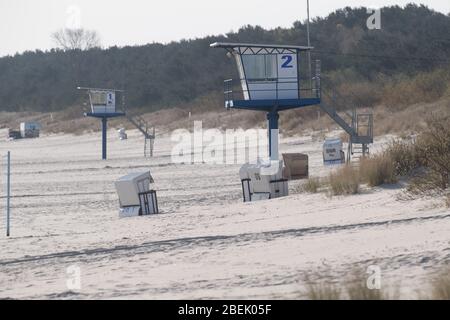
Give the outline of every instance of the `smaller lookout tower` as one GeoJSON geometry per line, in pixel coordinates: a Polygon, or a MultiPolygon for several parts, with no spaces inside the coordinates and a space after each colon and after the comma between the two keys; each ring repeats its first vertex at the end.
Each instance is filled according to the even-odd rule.
{"type": "Polygon", "coordinates": [[[77,90],[86,90],[89,97],[89,101],[91,109],[91,111],[84,114],[85,116],[90,117],[101,119],[102,125],[102,159],[105,160],[107,159],[107,122],[109,118],[113,118],[118,117],[125,116],[125,112],[118,112],[116,109],[116,102],[117,96],[123,92],[123,90],[108,89],[104,89],[88,88],[78,87],[77,90]]]}
{"type": "Polygon", "coordinates": [[[315,76],[301,77],[300,68],[301,53],[309,51],[313,48],[302,46],[250,44],[243,43],[213,43],[210,47],[226,49],[235,59],[239,75],[238,81],[226,80],[224,84],[225,107],[228,108],[262,111],[267,113],[269,140],[269,156],[272,161],[279,161],[278,144],[279,128],[278,124],[279,118],[279,112],[299,108],[321,104],[320,81],[320,66],[317,62],[315,76]]]}

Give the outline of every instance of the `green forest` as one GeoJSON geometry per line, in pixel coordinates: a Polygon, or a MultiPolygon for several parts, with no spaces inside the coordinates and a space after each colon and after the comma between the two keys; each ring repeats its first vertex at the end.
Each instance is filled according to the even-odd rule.
{"type": "MultiPolygon", "coordinates": [[[[86,51],[54,49],[46,52],[36,51],[0,58],[0,111],[56,111],[81,104],[84,97],[76,90],[77,86],[92,87],[119,88],[127,90],[127,105],[132,108],[144,108],[149,111],[191,102],[204,95],[222,90],[224,79],[235,76],[235,67],[232,59],[227,59],[224,51],[210,48],[210,44],[217,41],[306,45],[306,22],[297,21],[291,27],[266,30],[257,26],[245,26],[237,31],[223,35],[163,44],[154,43],[142,46],[124,47],[112,47],[105,49],[91,49],[86,51]]],[[[326,17],[313,19],[311,25],[311,42],[314,47],[313,58],[322,60],[322,71],[324,75],[333,75],[334,81],[345,81],[358,83],[388,78],[416,76],[420,73],[431,72],[447,68],[450,60],[450,16],[436,12],[426,7],[411,4],[404,7],[395,6],[382,8],[381,30],[369,30],[366,25],[369,14],[366,8],[346,8],[335,11],[326,17]]]]}

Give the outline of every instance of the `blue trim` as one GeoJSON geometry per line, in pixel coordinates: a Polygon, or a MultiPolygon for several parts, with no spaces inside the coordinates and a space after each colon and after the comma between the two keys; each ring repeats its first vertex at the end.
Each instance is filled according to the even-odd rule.
{"type": "Polygon", "coordinates": [[[324,160],[324,165],[328,166],[332,166],[345,164],[345,161],[344,161],[340,159],[341,160],[324,160]]]}
{"type": "Polygon", "coordinates": [[[230,108],[248,110],[264,111],[269,112],[273,110],[275,105],[276,111],[282,111],[304,107],[310,106],[317,105],[321,103],[321,99],[317,98],[307,98],[303,99],[293,99],[271,100],[233,100],[233,107],[230,108]]]}

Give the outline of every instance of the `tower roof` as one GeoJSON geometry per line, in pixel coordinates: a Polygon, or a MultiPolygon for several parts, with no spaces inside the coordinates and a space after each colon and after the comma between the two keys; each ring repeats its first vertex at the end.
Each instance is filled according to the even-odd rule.
{"type": "Polygon", "coordinates": [[[236,52],[240,54],[266,54],[281,53],[279,54],[288,53],[296,53],[300,51],[308,51],[313,49],[313,47],[303,46],[284,45],[270,44],[261,44],[239,43],[233,43],[217,42],[210,45],[210,47],[215,48],[223,48],[233,52],[236,52]]]}

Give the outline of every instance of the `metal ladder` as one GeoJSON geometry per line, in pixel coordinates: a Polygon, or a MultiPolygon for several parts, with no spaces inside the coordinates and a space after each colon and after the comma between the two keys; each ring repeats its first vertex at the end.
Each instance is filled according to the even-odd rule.
{"type": "Polygon", "coordinates": [[[152,133],[150,133],[150,126],[148,122],[141,116],[137,115],[133,116],[128,114],[126,110],[125,103],[125,98],[123,95],[122,100],[122,104],[121,111],[125,113],[125,116],[129,122],[133,124],[144,136],[144,157],[153,157],[154,145],[154,141],[156,137],[156,131],[154,126],[152,129],[152,133]]]}
{"type": "Polygon", "coordinates": [[[348,157],[348,161],[351,161],[351,156],[356,155],[354,154],[360,155],[355,158],[363,158],[370,154],[370,150],[369,145],[373,143],[373,113],[357,113],[354,108],[352,118],[352,127],[355,128],[357,135],[356,137],[350,137],[349,150],[350,157],[348,157]]]}
{"type": "MultiPolygon", "coordinates": [[[[349,135],[349,144],[347,158],[347,162],[350,163],[353,155],[358,154],[362,157],[364,157],[370,153],[369,145],[373,143],[373,113],[357,113],[356,108],[350,113],[346,112],[345,113],[350,119],[350,123],[345,120],[342,116],[338,114],[336,108],[329,106],[322,100],[320,107],[326,113],[349,135]]],[[[335,105],[338,105],[337,100],[332,96],[327,94],[322,91],[335,105]]]]}
{"type": "Polygon", "coordinates": [[[153,157],[154,143],[155,138],[156,134],[154,126],[152,129],[152,133],[150,133],[149,124],[147,121],[140,116],[130,116],[126,113],[126,118],[143,134],[144,138],[144,157],[153,157]]]}

